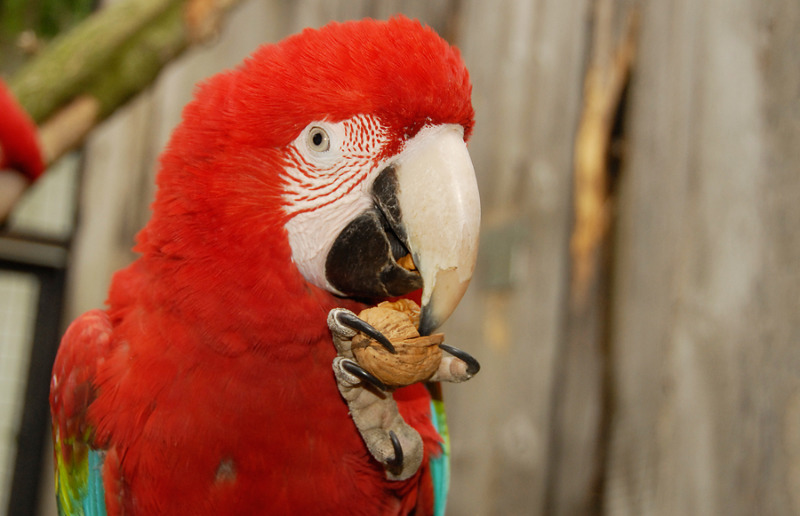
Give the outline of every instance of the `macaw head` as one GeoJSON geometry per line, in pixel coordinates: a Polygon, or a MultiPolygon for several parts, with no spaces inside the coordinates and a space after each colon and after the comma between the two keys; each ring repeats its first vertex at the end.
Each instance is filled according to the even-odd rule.
{"type": "Polygon", "coordinates": [[[370,20],[330,24],[318,30],[307,30],[276,45],[263,46],[237,69],[214,77],[200,88],[163,158],[154,217],[165,227],[172,223],[197,229],[190,235],[163,231],[162,254],[166,245],[185,257],[188,247],[203,248],[207,254],[253,257],[237,274],[262,274],[279,259],[292,263],[305,282],[340,297],[371,301],[399,296],[421,289],[421,333],[430,333],[448,317],[462,297],[472,275],[476,258],[480,212],[477,184],[466,144],[474,124],[469,76],[457,50],[420,23],[399,16],[386,22],[370,20]]]}

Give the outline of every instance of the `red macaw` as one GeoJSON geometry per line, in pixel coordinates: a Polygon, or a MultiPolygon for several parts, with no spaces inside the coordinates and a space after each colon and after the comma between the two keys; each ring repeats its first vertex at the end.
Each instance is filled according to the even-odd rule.
{"type": "MultiPolygon", "coordinates": [[[[474,269],[480,211],[477,187],[466,144],[474,123],[469,76],[458,51],[418,22],[399,16],[386,22],[370,20],[327,25],[260,48],[237,69],[216,75],[199,87],[162,157],[152,218],[137,238],[138,260],[114,276],[106,310],[91,310],[72,323],[63,338],[53,371],[51,393],[58,501],[61,514],[216,514],[430,514],[443,512],[442,481],[448,474],[441,462],[447,437],[426,385],[418,383],[392,391],[342,352],[342,345],[358,330],[383,341],[381,333],[352,313],[380,300],[412,294],[421,304],[420,332],[429,333],[454,311],[474,269]],[[397,264],[406,254],[413,258],[413,267],[397,264]],[[373,424],[364,409],[381,415],[373,424]]],[[[478,371],[477,361],[457,348],[441,346],[450,354],[434,380],[465,380],[478,371]]]]}

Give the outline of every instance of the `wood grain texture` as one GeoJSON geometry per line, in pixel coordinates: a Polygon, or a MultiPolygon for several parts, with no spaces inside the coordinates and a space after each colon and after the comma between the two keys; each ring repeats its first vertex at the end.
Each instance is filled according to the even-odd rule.
{"type": "Polygon", "coordinates": [[[570,232],[572,145],[579,117],[586,32],[582,29],[588,17],[587,2],[504,2],[464,2],[458,35],[474,84],[473,99],[477,114],[475,134],[470,145],[481,191],[484,224],[477,277],[465,300],[445,329],[448,341],[472,351],[484,364],[480,375],[462,387],[446,389],[453,440],[453,491],[449,503],[453,514],[541,514],[545,510],[552,448],[552,401],[564,378],[557,377],[556,363],[561,360],[562,318],[568,283],[568,244],[570,232]]]}
{"type": "Polygon", "coordinates": [[[645,2],[640,59],[632,91],[630,118],[630,161],[622,177],[613,326],[616,396],[607,497],[609,514],[788,514],[797,511],[796,440],[800,355],[798,321],[798,234],[793,228],[800,222],[797,199],[800,192],[797,153],[797,53],[785,51],[788,44],[797,42],[798,20],[796,3],[645,2]],[[783,117],[783,126],[770,118],[783,117]]]}

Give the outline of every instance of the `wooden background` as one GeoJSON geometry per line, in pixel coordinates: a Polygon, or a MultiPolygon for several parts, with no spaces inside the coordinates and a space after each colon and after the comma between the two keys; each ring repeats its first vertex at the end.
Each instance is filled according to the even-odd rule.
{"type": "MultiPolygon", "coordinates": [[[[472,74],[477,123],[470,147],[481,189],[484,223],[478,272],[466,299],[446,327],[449,341],[474,353],[484,365],[480,375],[467,384],[446,387],[453,447],[453,473],[449,515],[617,514],[622,515],[800,514],[800,27],[800,4],[795,0],[599,0],[285,1],[250,0],[232,14],[215,44],[192,52],[167,70],[153,87],[94,132],[86,149],[79,231],[73,254],[68,318],[103,304],[110,274],[130,260],[133,235],[148,220],[155,161],[196,81],[239,62],[258,45],[333,19],[384,17],[399,11],[422,20],[460,47],[472,74]]],[[[47,471],[44,499],[51,500],[52,475],[47,471]]]]}

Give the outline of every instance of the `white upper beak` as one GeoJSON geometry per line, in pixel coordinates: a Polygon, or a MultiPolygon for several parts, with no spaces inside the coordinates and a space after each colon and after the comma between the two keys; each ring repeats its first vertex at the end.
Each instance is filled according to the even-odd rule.
{"type": "Polygon", "coordinates": [[[426,126],[407,144],[397,159],[396,166],[399,190],[397,195],[412,256],[423,281],[420,333],[424,335],[431,333],[451,315],[467,288],[475,267],[478,246],[480,219],[480,200],[473,166],[463,138],[463,128],[459,125],[426,126]]]}

